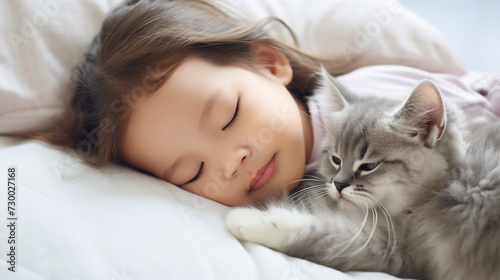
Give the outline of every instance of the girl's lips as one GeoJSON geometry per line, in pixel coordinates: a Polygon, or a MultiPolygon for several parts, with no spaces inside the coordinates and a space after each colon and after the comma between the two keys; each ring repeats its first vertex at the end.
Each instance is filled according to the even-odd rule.
{"type": "Polygon", "coordinates": [[[270,161],[263,167],[258,171],[256,175],[252,180],[250,184],[251,188],[250,191],[254,191],[259,189],[263,187],[274,173],[276,165],[275,159],[276,155],[277,154],[274,154],[270,161]]]}

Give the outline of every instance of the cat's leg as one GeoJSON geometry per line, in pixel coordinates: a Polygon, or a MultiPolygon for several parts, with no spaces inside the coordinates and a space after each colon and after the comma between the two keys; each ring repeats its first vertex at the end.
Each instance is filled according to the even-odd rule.
{"type": "Polygon", "coordinates": [[[230,211],[226,219],[226,227],[240,240],[254,242],[298,258],[302,258],[343,271],[359,270],[382,271],[394,274],[403,272],[402,267],[403,263],[399,252],[388,253],[387,236],[387,231],[372,229],[372,222],[359,224],[348,217],[334,212],[317,211],[312,214],[298,210],[276,207],[272,207],[267,210],[261,210],[253,208],[236,208],[230,211]]]}
{"type": "Polygon", "coordinates": [[[235,235],[239,240],[254,242],[278,250],[283,250],[286,246],[295,242],[298,238],[314,228],[314,224],[318,223],[317,218],[309,214],[293,209],[288,209],[277,207],[272,207],[267,210],[261,210],[254,208],[236,208],[230,211],[226,219],[226,225],[229,231],[235,235]]]}

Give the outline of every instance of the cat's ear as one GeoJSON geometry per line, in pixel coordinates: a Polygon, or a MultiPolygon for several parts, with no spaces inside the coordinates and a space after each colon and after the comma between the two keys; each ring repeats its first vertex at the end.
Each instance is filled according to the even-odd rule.
{"type": "Polygon", "coordinates": [[[323,65],[321,66],[321,70],[318,74],[318,85],[316,89],[316,93],[314,95],[318,102],[322,104],[322,107],[330,112],[335,112],[342,111],[348,104],[348,103],[344,95],[344,89],[335,80],[335,78],[330,75],[323,65]]]}
{"type": "Polygon", "coordinates": [[[443,136],[447,124],[446,109],[439,88],[430,80],[424,79],[415,86],[412,92],[394,116],[396,122],[402,125],[403,129],[408,132],[411,136],[419,136],[428,147],[433,147],[443,136]]]}

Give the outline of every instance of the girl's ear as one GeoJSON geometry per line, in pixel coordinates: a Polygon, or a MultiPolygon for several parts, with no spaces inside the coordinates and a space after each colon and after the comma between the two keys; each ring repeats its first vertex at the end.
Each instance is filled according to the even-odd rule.
{"type": "Polygon", "coordinates": [[[254,61],[260,70],[261,69],[266,70],[266,72],[270,73],[273,77],[277,78],[279,82],[286,86],[291,82],[293,75],[293,71],[289,62],[285,55],[282,52],[265,42],[254,43],[251,47],[251,50],[254,55],[254,61]]]}

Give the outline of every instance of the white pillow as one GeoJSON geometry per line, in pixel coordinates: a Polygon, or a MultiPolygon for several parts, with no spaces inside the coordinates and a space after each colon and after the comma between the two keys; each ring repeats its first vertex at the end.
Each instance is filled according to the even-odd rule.
{"type": "Polygon", "coordinates": [[[0,28],[0,32],[3,36],[0,45],[0,134],[13,134],[39,130],[47,127],[63,110],[68,100],[68,90],[71,69],[76,65],[89,45],[92,38],[99,30],[106,11],[120,0],[91,0],[87,1],[55,0],[18,0],[14,1],[2,1],[0,5],[0,16],[3,20],[0,28]]]}
{"type": "MultiPolygon", "coordinates": [[[[17,134],[45,129],[61,113],[68,101],[68,90],[70,71],[82,57],[92,38],[99,30],[105,13],[120,0],[87,0],[83,1],[55,0],[15,0],[0,3],[0,16],[3,20],[0,32],[5,37],[0,42],[0,134],[17,134]]],[[[281,18],[295,30],[301,47],[313,54],[335,61],[335,67],[328,68],[336,73],[343,73],[362,66],[377,64],[400,64],[417,67],[427,70],[460,74],[464,73],[461,61],[440,33],[411,13],[405,10],[395,1],[337,0],[326,1],[322,0],[260,0],[256,1],[224,0],[226,10],[236,10],[253,20],[273,15],[281,18]]],[[[283,32],[275,36],[289,39],[283,32]]]]}
{"type": "MultiPolygon", "coordinates": [[[[337,74],[345,73],[364,66],[383,64],[390,64],[410,66],[431,72],[440,72],[461,75],[465,73],[462,60],[445,36],[419,17],[407,10],[396,0],[307,0],[283,0],[261,1],[226,0],[217,0],[227,5],[229,10],[238,13],[251,19],[259,19],[271,16],[275,16],[283,20],[296,34],[300,48],[313,55],[333,60],[335,65],[329,67],[330,72],[337,74]]],[[[293,43],[287,32],[278,33],[274,32],[274,36],[293,43]]]]}

